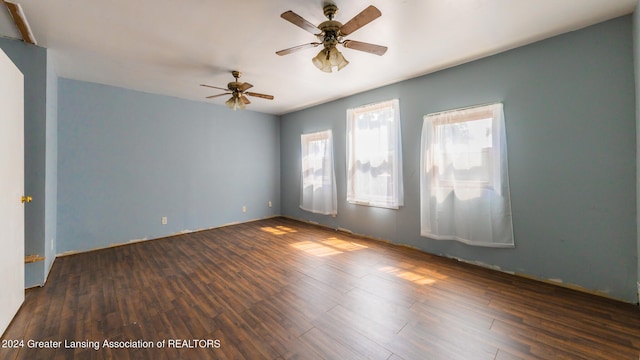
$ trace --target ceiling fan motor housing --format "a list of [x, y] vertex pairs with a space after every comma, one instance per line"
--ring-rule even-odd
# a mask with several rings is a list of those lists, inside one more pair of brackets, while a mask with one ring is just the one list
[[321, 23], [318, 27], [322, 32], [320, 35], [320, 40], [322, 40], [324, 47], [328, 49], [336, 46], [340, 41], [339, 37], [340, 37], [339, 31], [342, 26], [342, 23], [333, 20], [333, 19], [338, 11], [338, 7], [334, 4], [328, 2], [323, 8], [324, 15], [330, 20]]
[[320, 24], [318, 27], [322, 32], [320, 35], [320, 39], [322, 42], [325, 48], [335, 47], [340, 41], [340, 37], [339, 31], [342, 26], [342, 23], [333, 20], [329, 20]]
[[231, 82], [229, 82], [227, 86], [229, 90], [235, 93], [237, 93], [239, 88], [242, 84], [243, 83], [238, 82], [239, 77], [242, 75], [241, 72], [234, 70], [232, 71], [232, 75], [235, 79], [235, 81]]

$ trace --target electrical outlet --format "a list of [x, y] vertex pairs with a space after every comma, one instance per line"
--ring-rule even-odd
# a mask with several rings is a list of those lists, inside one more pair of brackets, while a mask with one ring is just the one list
[[54, 240], [52, 237], [50, 240], [50, 246], [52, 252], [54, 249]]
[[245, 213], [246, 213], [246, 206], [243, 206], [242, 208], [242, 212]]
[[162, 225], [166, 225], [168, 222], [168, 218], [166, 217], [162, 217], [161, 219], [161, 223]]
[[272, 203], [270, 200], [268, 203], [268, 207], [271, 208], [272, 207]]

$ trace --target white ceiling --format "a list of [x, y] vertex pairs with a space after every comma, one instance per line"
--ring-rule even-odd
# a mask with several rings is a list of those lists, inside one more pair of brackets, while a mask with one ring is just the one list
[[[282, 12], [292, 10], [315, 25], [325, 20], [322, 9], [325, 0], [246, 0], [240, 1], [196, 0], [11, 0], [21, 5], [39, 45], [51, 50], [58, 76], [223, 105], [226, 97], [207, 100], [205, 96], [217, 94], [218, 90], [201, 87], [201, 83], [224, 87], [233, 79], [230, 70], [240, 70], [243, 74], [241, 80], [254, 84], [251, 91], [275, 95], [273, 101], [253, 97], [248, 109], [273, 114], [282, 114], [435, 71], [633, 12], [638, 0], [334, 0], [339, 9], [335, 19], [344, 23], [371, 4], [382, 11], [381, 17], [346, 38], [388, 46], [389, 50], [381, 57], [349, 49], [339, 48], [351, 64], [337, 73], [324, 73], [315, 68], [310, 60], [321, 48], [304, 50], [284, 56], [275, 55], [275, 51], [314, 41], [313, 35], [280, 18]], [[19, 37], [5, 10], [0, 8], [0, 36]]]

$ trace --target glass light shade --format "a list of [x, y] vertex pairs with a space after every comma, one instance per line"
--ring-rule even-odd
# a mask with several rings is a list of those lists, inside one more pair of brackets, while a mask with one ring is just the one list
[[236, 98], [236, 105], [238, 109], [243, 110], [246, 108], [246, 105], [242, 99], [238, 98]]
[[332, 67], [337, 67], [338, 71], [345, 67], [345, 66], [349, 64], [349, 63], [339, 51], [334, 47], [332, 47], [329, 51], [329, 61]]
[[246, 108], [246, 104], [238, 97], [237, 96], [233, 96], [225, 102], [225, 105], [229, 108], [235, 111], [236, 110], [238, 109], [243, 110]]
[[322, 71], [331, 73], [335, 67], [337, 71], [338, 71], [345, 67], [349, 63], [339, 51], [334, 47], [328, 48], [330, 49], [325, 48], [319, 52], [317, 56], [312, 59], [313, 64]]
[[235, 97], [232, 97], [226, 101], [225, 104], [228, 108], [235, 110], [236, 108], [236, 106]]
[[324, 72], [332, 72], [331, 65], [328, 59], [327, 53], [327, 49], [325, 48], [319, 52], [317, 56], [312, 59], [313, 64], [319, 69]]

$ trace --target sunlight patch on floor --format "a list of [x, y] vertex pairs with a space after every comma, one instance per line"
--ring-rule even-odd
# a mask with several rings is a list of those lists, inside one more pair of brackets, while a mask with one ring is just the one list
[[331, 237], [326, 240], [321, 241], [323, 244], [337, 248], [341, 250], [348, 251], [360, 250], [368, 247], [366, 246], [355, 243], [342, 240], [336, 237]]
[[399, 268], [415, 272], [426, 277], [433, 278], [437, 280], [443, 280], [448, 278], [448, 276], [441, 273], [432, 269], [426, 267], [414, 265], [410, 263], [406, 262], [400, 262], [395, 265]]
[[340, 254], [344, 252], [356, 251], [368, 248], [367, 246], [343, 240], [336, 237], [330, 237], [325, 240], [319, 241], [321, 242], [309, 241], [298, 242], [290, 245], [293, 247], [306, 252], [315, 256], [322, 257]]
[[305, 241], [296, 243], [290, 245], [299, 250], [301, 250], [315, 256], [322, 257], [334, 255], [342, 253], [342, 252], [332, 247], [323, 245], [322, 244], [310, 241]]
[[260, 229], [265, 232], [269, 233], [273, 235], [282, 235], [290, 233], [294, 233], [298, 231], [297, 230], [284, 226], [278, 226], [274, 227], [261, 227]]
[[405, 280], [421, 285], [430, 285], [436, 282], [437, 280], [433, 278], [424, 275], [417, 272], [412, 271], [393, 266], [386, 266], [379, 269], [379, 270]]

